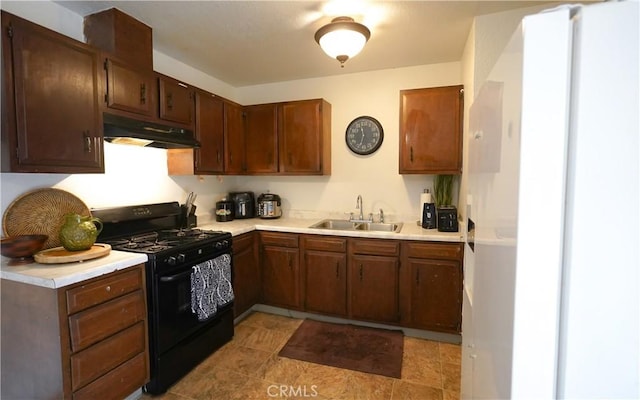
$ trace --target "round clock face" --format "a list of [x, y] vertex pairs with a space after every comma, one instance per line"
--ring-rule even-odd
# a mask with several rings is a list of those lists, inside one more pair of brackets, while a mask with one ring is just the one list
[[367, 116], [360, 116], [353, 120], [348, 126], [346, 130], [345, 137], [346, 143], [350, 150], [355, 153], [361, 155], [366, 155], [374, 153], [382, 144], [384, 135], [382, 126], [375, 118]]

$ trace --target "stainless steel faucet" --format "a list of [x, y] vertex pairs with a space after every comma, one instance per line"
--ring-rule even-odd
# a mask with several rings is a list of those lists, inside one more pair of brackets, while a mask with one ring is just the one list
[[380, 216], [380, 221], [378, 222], [383, 223], [384, 223], [384, 216], [383, 209], [380, 209], [379, 218]]
[[359, 220], [362, 221], [364, 220], [363, 211], [362, 200], [362, 196], [360, 195], [357, 196], [357, 201], [356, 208], [360, 210], [359, 213]]

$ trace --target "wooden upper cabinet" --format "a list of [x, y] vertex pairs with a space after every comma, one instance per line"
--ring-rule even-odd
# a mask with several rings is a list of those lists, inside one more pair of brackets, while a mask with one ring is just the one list
[[156, 117], [156, 111], [155, 106], [156, 98], [156, 86], [154, 83], [154, 77], [152, 71], [141, 70], [135, 69], [126, 63], [110, 58], [106, 58], [104, 66], [106, 73], [106, 105], [108, 109], [137, 114], [149, 117]]
[[102, 123], [99, 101], [101, 83], [99, 78], [100, 62], [99, 52], [89, 46], [10, 14], [2, 11], [2, 158], [2, 172], [96, 173], [104, 173], [103, 154]]
[[244, 112], [243, 107], [235, 103], [224, 102], [224, 141], [225, 155], [224, 157], [225, 173], [230, 174], [244, 174], [246, 170], [245, 155], [244, 117]]
[[245, 140], [246, 172], [251, 174], [274, 173], [278, 172], [278, 144], [277, 127], [278, 103], [247, 106], [244, 108], [245, 116]]
[[181, 124], [193, 129], [195, 108], [194, 89], [184, 83], [164, 75], [156, 74], [158, 78], [159, 104], [159, 119]]
[[399, 174], [460, 174], [462, 167], [462, 137], [463, 85], [454, 86], [407, 90], [401, 90], [400, 95], [400, 137]]
[[279, 107], [279, 130], [278, 134], [280, 155], [279, 162], [279, 170], [281, 174], [322, 175], [331, 173], [331, 105], [322, 99], [310, 100], [281, 103]]
[[199, 90], [195, 91], [195, 131], [196, 139], [200, 142], [201, 146], [199, 149], [195, 149], [195, 173], [200, 174], [220, 174], [224, 172], [224, 101], [220, 98], [212, 94]]
[[84, 18], [84, 34], [88, 44], [108, 52], [118, 58], [124, 60], [134, 68], [151, 71], [153, 67], [153, 53], [152, 28], [115, 8], [111, 8], [100, 12], [89, 15]]
[[308, 100], [245, 106], [245, 129], [247, 174], [313, 175], [331, 174], [331, 104], [321, 99]]

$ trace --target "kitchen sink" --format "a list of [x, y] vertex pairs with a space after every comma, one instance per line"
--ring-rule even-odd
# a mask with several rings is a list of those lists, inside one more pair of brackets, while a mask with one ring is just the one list
[[311, 226], [310, 228], [322, 229], [339, 230], [356, 230], [358, 223], [353, 222], [344, 220], [325, 219]]
[[365, 222], [359, 224], [356, 228], [357, 230], [370, 231], [395, 232], [399, 232], [401, 230], [403, 223], [383, 223]]
[[367, 231], [390, 232], [399, 232], [402, 227], [403, 223], [385, 223], [363, 222], [355, 222], [344, 220], [326, 219], [310, 226], [310, 228], [319, 229], [337, 230], [356, 231]]

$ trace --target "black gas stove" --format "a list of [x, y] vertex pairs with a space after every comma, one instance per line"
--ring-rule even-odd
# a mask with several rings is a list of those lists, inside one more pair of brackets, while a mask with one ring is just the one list
[[152, 204], [92, 210], [92, 216], [99, 218], [104, 226], [97, 241], [111, 245], [113, 250], [147, 254], [146, 269], [150, 365], [151, 381], [145, 385], [145, 391], [154, 394], [161, 394], [204, 359], [231, 339], [234, 333], [233, 320], [233, 294], [231, 285], [233, 269], [231, 253], [232, 237], [228, 232], [184, 227], [182, 210], [178, 202]]
[[[149, 233], [131, 236], [124, 238], [107, 240], [114, 250], [128, 251], [132, 252], [152, 254], [173, 249], [179, 249], [186, 246], [211, 241], [218, 241], [228, 239], [229, 234], [222, 231], [218, 231], [204, 230], [196, 228], [190, 228], [186, 229], [176, 229], [155, 231]], [[217, 248], [223, 247], [222, 241]]]

